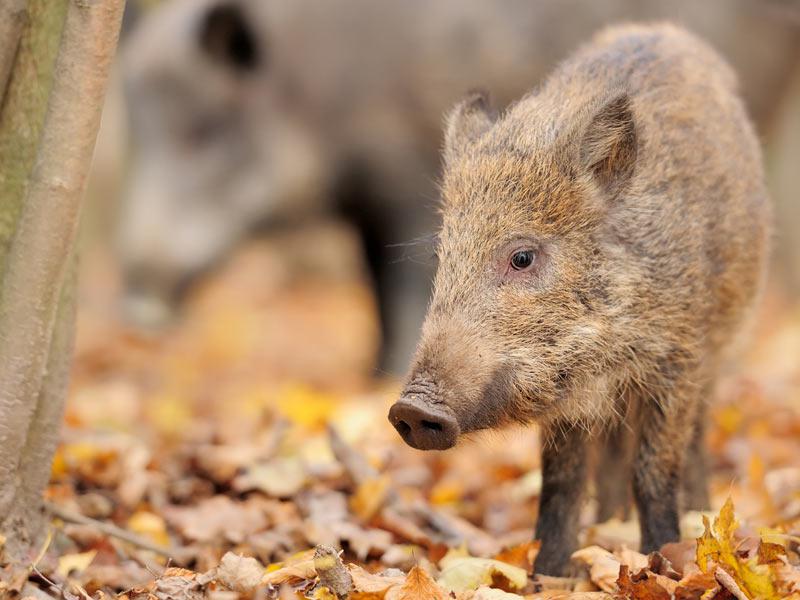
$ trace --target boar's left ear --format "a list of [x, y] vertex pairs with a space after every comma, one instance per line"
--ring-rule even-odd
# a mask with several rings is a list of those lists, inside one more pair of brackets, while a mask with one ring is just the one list
[[611, 99], [597, 112], [584, 132], [581, 140], [580, 157], [582, 166], [590, 171], [602, 189], [613, 196], [619, 193], [626, 185], [633, 175], [637, 151], [637, 143], [634, 120], [629, 96], [623, 93]]
[[451, 163], [459, 156], [486, 131], [491, 127], [494, 121], [494, 115], [489, 105], [488, 93], [481, 90], [472, 92], [449, 112], [446, 118], [444, 145], [444, 159], [446, 164]]

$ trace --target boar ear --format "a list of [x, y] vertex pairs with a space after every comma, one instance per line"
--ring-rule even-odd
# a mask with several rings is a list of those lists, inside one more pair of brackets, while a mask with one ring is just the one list
[[476, 140], [491, 127], [494, 121], [494, 116], [489, 106], [488, 92], [477, 90], [471, 92], [449, 112], [446, 118], [444, 145], [444, 157], [445, 163], [451, 163], [459, 156]]
[[600, 186], [611, 195], [616, 195], [627, 185], [634, 171], [637, 149], [637, 143], [633, 115], [628, 94], [621, 94], [606, 102], [595, 115], [586, 129], [581, 140], [580, 157], [582, 166], [590, 171]]
[[233, 3], [222, 3], [212, 7], [205, 16], [201, 24], [199, 41], [201, 48], [213, 58], [240, 71], [248, 71], [254, 69], [259, 63], [261, 58], [255, 34], [248, 22], [247, 16], [240, 7]]

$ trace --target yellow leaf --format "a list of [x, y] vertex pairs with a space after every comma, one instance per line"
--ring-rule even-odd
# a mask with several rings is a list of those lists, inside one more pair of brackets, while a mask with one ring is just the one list
[[465, 541], [458, 546], [449, 548], [443, 557], [439, 561], [439, 569], [446, 569], [453, 560], [468, 557], [470, 556]]
[[128, 528], [134, 532], [149, 538], [154, 542], [162, 546], [169, 546], [170, 541], [164, 520], [159, 516], [151, 512], [142, 510], [135, 513], [128, 519]]
[[168, 436], [176, 436], [186, 431], [192, 418], [192, 413], [188, 402], [177, 395], [169, 394], [161, 394], [147, 400], [146, 409], [147, 417], [160, 432]]
[[305, 386], [299, 385], [286, 386], [277, 399], [277, 408], [286, 418], [295, 423], [310, 429], [319, 429], [325, 426], [330, 420], [339, 403], [337, 398], [331, 395], [315, 391]]
[[76, 571], [84, 571], [92, 562], [97, 552], [96, 550], [91, 550], [83, 553], [67, 554], [58, 558], [57, 573], [63, 577], [67, 577], [72, 573]]
[[381, 475], [364, 481], [360, 484], [350, 502], [350, 506], [353, 512], [364, 522], [369, 521], [383, 505], [387, 497], [390, 487], [391, 482], [389, 477], [385, 475]]
[[314, 600], [338, 600], [337, 596], [331, 592], [328, 588], [324, 586], [320, 586], [314, 590], [313, 597]]
[[262, 580], [262, 585], [270, 584], [279, 585], [285, 583], [295, 582], [313, 579], [316, 577], [316, 572], [313, 559], [314, 555], [314, 549], [296, 553], [283, 562], [270, 564], [266, 567], [264, 576]]
[[474, 590], [483, 585], [500, 584], [494, 586], [515, 589], [522, 589], [527, 585], [528, 579], [527, 571], [518, 567], [492, 559], [469, 557], [449, 559], [437, 583], [444, 588], [456, 592]]
[[443, 505], [452, 504], [460, 500], [464, 492], [463, 486], [458, 482], [454, 480], [440, 482], [432, 488], [430, 495], [430, 500], [433, 505]]
[[52, 471], [53, 476], [65, 475], [79, 466], [96, 464], [101, 465], [111, 462], [117, 457], [117, 450], [87, 442], [78, 442], [59, 446], [53, 461]]
[[769, 567], [757, 564], [757, 558], [742, 558], [737, 552], [737, 546], [734, 534], [737, 527], [732, 500], [730, 496], [715, 519], [712, 533], [706, 518], [704, 518], [705, 530], [697, 544], [697, 564], [704, 573], [715, 569], [714, 562], [728, 574], [749, 598], [757, 598], [761, 600], [778, 600]]
[[718, 542], [711, 532], [710, 524], [707, 517], [703, 515], [703, 521], [705, 530], [701, 537], [697, 539], [696, 562], [703, 572], [708, 572], [708, 560], [715, 562], [719, 561], [720, 550]]

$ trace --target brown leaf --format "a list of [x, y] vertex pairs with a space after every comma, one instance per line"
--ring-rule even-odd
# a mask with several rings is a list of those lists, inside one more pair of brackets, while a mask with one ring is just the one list
[[259, 531], [266, 527], [267, 522], [262, 510], [253, 502], [237, 502], [226, 496], [216, 496], [202, 501], [194, 507], [169, 507], [163, 512], [168, 521], [180, 531], [187, 539], [199, 541], [211, 541], [218, 538], [223, 537], [235, 543], [241, 542], [247, 534]]
[[786, 557], [786, 550], [783, 545], [761, 540], [759, 543], [757, 554], [758, 558], [758, 564], [763, 565], [776, 563], [783, 564]]
[[204, 596], [204, 590], [202, 585], [198, 582], [196, 573], [187, 569], [173, 568], [168, 568], [161, 577], [156, 580], [153, 593], [159, 600], [202, 600]]
[[353, 564], [348, 564], [347, 568], [352, 579], [354, 591], [359, 592], [368, 593], [383, 594], [391, 587], [397, 585], [402, 585], [405, 581], [405, 577], [391, 576], [384, 576], [370, 573], [358, 566]]
[[496, 560], [510, 564], [524, 569], [530, 574], [533, 570], [533, 565], [540, 549], [541, 543], [539, 540], [531, 541], [503, 550], [494, 557]]
[[385, 596], [385, 600], [447, 600], [447, 594], [426, 572], [419, 567], [414, 567], [408, 574], [405, 581], [402, 585], [393, 587], [388, 590]]
[[626, 600], [671, 600], [671, 594], [660, 585], [652, 574], [648, 573], [643, 573], [641, 578], [637, 576], [636, 581], [631, 579], [627, 565], [621, 565], [617, 582], [618, 590], [617, 597]]
[[[713, 573], [703, 573], [697, 570], [692, 573], [688, 574], [679, 582], [675, 592], [675, 600], [698, 600], [707, 592], [711, 590], [718, 590], [720, 587]], [[712, 593], [709, 597], [714, 597]]]

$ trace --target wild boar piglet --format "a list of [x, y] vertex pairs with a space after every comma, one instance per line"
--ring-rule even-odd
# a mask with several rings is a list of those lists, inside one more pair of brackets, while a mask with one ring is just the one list
[[764, 276], [771, 218], [758, 143], [739, 97], [734, 73], [711, 48], [685, 31], [669, 24], [620, 26], [604, 30], [557, 68], [543, 84], [501, 115], [494, 116], [483, 94], [472, 94], [448, 115], [445, 136], [439, 264], [429, 309], [405, 389], [388, 417], [408, 445], [421, 449], [450, 449], [462, 435], [515, 422], [540, 424], [543, 432], [543, 484], [536, 535], [543, 542], [535, 571], [548, 574], [562, 574], [575, 547], [587, 469], [587, 448], [596, 432], [629, 427], [636, 435], [631, 478], [641, 526], [641, 550], [646, 553], [679, 538], [679, 497], [684, 481], [688, 497], [703, 498], [701, 412], [721, 365], [759, 295]]

